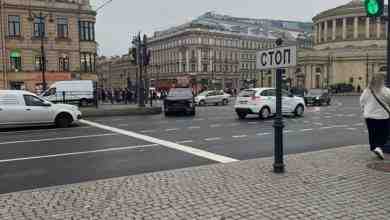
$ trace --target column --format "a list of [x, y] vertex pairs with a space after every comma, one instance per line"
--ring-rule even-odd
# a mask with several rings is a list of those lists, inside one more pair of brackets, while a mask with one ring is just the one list
[[314, 25], [313, 37], [313, 41], [315, 44], [318, 43], [318, 33], [317, 35], [318, 31], [317, 25]]
[[376, 33], [377, 31], [376, 35], [378, 39], [381, 37], [381, 19], [379, 16], [377, 19], [377, 28]]
[[354, 39], [357, 39], [358, 37], [358, 17], [354, 17]]
[[210, 49], [209, 54], [209, 65], [208, 70], [210, 73], [214, 70], [212, 68], [213, 66], [213, 51], [214, 50]]
[[202, 72], [202, 64], [201, 66], [202, 62], [201, 63], [202, 60], [202, 54], [200, 53], [202, 53], [201, 49], [198, 49], [198, 72]]
[[186, 70], [184, 71], [189, 72], [190, 70], [190, 63], [189, 60], [190, 62], [189, 57], [189, 49], [186, 49]]
[[347, 18], [343, 18], [342, 33], [342, 38], [344, 41], [347, 37], [347, 27], [346, 29], [347, 23]]
[[182, 51], [179, 51], [179, 73], [183, 73], [182, 62], [183, 56]]
[[369, 39], [370, 37], [370, 17], [367, 17], [366, 20], [366, 38]]
[[328, 40], [328, 21], [324, 21], [324, 42], [327, 42]]
[[322, 30], [322, 24], [320, 21], [318, 24], [318, 43], [321, 43], [322, 41], [321, 37], [323, 36], [321, 36], [322, 32], [321, 34]]
[[334, 19], [332, 22], [332, 39], [333, 41], [336, 40], [336, 31], [337, 19]]

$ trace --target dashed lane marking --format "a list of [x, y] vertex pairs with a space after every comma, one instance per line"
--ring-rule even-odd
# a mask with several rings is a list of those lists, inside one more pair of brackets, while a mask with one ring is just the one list
[[220, 124], [213, 124], [209, 126], [212, 128], [215, 128], [223, 126]]
[[283, 133], [291, 133], [295, 131], [292, 130], [284, 130]]
[[258, 123], [256, 122], [248, 122], [249, 125], [256, 125]]
[[173, 131], [178, 131], [180, 129], [176, 128], [172, 128], [168, 129], [166, 129], [164, 130], [168, 132]]
[[313, 131], [315, 129], [308, 128], [310, 129], [302, 129], [299, 131], [304, 132], [309, 131]]
[[153, 147], [160, 146], [157, 144], [149, 144], [147, 145], [130, 146], [126, 147], [109, 148], [100, 150], [88, 151], [75, 152], [69, 153], [53, 154], [49, 155], [45, 155], [29, 157], [20, 158], [6, 159], [0, 160], [0, 163], [14, 162], [19, 161], [31, 160], [36, 159], [40, 159], [51, 158], [62, 157], [79, 155], [97, 153], [110, 152], [115, 151], [119, 151], [136, 149], [149, 147]]
[[0, 145], [14, 144], [21, 143], [26, 143], [41, 142], [45, 142], [63, 140], [69, 140], [87, 138], [98, 137], [109, 136], [119, 135], [115, 133], [105, 133], [103, 134], [98, 134], [90, 135], [78, 136], [62, 137], [54, 138], [36, 139], [30, 140], [14, 141], [4, 142], [0, 142]]
[[187, 128], [191, 130], [194, 129], [200, 129], [202, 127], [196, 126], [192, 126], [190, 127]]
[[247, 135], [234, 135], [236, 136], [232, 136], [232, 138], [244, 138], [249, 136]]
[[216, 154], [195, 148], [179, 144], [164, 140], [148, 136], [133, 132], [113, 127], [104, 125], [97, 123], [85, 120], [80, 120], [80, 122], [92, 126], [120, 134], [147, 141], [153, 143], [173, 149], [177, 150], [205, 158], [222, 163], [227, 163], [239, 161], [236, 159]]
[[152, 133], [157, 131], [155, 130], [143, 130], [139, 132], [143, 133]]
[[323, 123], [319, 123], [317, 122], [312, 124], [315, 124], [313, 125], [323, 126]]
[[255, 135], [259, 136], [264, 136], [272, 134], [270, 133], [259, 133]]
[[125, 127], [129, 126], [129, 124], [119, 124], [118, 127]]
[[192, 140], [186, 140], [182, 141], [176, 142], [178, 144], [182, 144], [191, 143], [195, 142]]
[[353, 125], [355, 126], [364, 126], [364, 123], [357, 123], [355, 124]]
[[219, 137], [214, 137], [210, 138], [206, 138], [203, 140], [208, 141], [214, 141], [221, 140], [221, 138]]
[[357, 128], [346, 128], [346, 130], [357, 130]]
[[331, 126], [328, 127], [323, 127], [319, 128], [319, 130], [323, 130], [335, 128]]

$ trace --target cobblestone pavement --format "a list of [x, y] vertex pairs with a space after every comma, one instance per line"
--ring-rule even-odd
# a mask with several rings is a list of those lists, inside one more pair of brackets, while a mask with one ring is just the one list
[[48, 188], [0, 195], [0, 219], [13, 219], [17, 220], [30, 219], [141, 219], [198, 219], [217, 220], [240, 219], [352, 219], [390, 219], [390, 174], [366, 168], [369, 163], [382, 163], [369, 153], [367, 146], [351, 146], [317, 152], [291, 155], [286, 159], [287, 173], [283, 175], [272, 174], [272, 158], [259, 159], [161, 172]]

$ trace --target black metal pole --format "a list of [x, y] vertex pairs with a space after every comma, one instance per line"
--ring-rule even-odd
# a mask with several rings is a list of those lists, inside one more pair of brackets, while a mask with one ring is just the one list
[[142, 54], [143, 48], [142, 39], [141, 41], [140, 32], [137, 37], [137, 41], [138, 45], [137, 44], [138, 50], [138, 59], [137, 59], [139, 62], [139, 89], [138, 93], [139, 97], [139, 107], [145, 107], [145, 95], [144, 86], [145, 88], [143, 77], [143, 67], [144, 61], [143, 57], [144, 55]]
[[39, 16], [40, 22], [40, 30], [41, 48], [41, 56], [42, 80], [42, 90], [45, 91], [46, 91], [47, 87], [45, 74], [46, 68], [46, 61], [44, 48], [45, 26], [44, 22], [44, 18], [41, 12]]
[[274, 120], [274, 124], [273, 126], [275, 130], [275, 136], [274, 157], [274, 162], [273, 166], [275, 174], [276, 173], [284, 173], [283, 152], [283, 132], [284, 124], [282, 114], [282, 79], [283, 69], [278, 68], [276, 72], [276, 116]]
[[387, 87], [390, 87], [390, 66], [389, 68], [390, 62], [390, 32], [389, 34], [390, 28], [390, 2], [388, 3], [387, 18], [387, 76], [386, 83]]
[[[284, 125], [282, 113], [282, 75], [284, 70], [280, 68], [279, 67], [276, 71], [276, 116], [274, 120], [274, 126], [273, 124], [274, 130], [274, 162], [273, 167], [274, 173], [284, 173], [285, 169], [284, 163], [283, 160], [283, 131]], [[284, 40], [280, 39], [276, 39], [276, 44], [277, 46], [281, 46]]]

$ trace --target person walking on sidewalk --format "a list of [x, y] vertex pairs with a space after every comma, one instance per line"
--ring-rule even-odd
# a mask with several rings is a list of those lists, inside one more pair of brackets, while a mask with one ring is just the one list
[[384, 83], [385, 81], [385, 74], [374, 74], [367, 88], [363, 92], [360, 98], [360, 104], [363, 111], [363, 115], [366, 121], [369, 137], [370, 150], [377, 155], [379, 159], [383, 160], [384, 158], [383, 149], [385, 145], [389, 135], [390, 115], [390, 89], [386, 88]]

